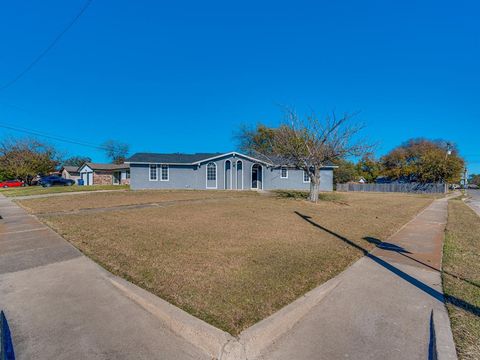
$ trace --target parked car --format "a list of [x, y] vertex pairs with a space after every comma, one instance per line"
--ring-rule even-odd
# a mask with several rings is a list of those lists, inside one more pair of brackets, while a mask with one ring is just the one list
[[43, 177], [37, 182], [44, 187], [49, 187], [57, 185], [70, 186], [74, 185], [75, 181], [70, 179], [66, 179], [59, 176], [54, 175]]
[[13, 187], [22, 187], [27, 185], [22, 181], [18, 180], [5, 180], [7, 181], [0, 182], [0, 187], [4, 188]]

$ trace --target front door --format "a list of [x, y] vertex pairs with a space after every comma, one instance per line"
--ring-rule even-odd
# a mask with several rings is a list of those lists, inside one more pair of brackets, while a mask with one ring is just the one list
[[262, 166], [258, 164], [254, 164], [252, 167], [252, 172], [251, 177], [252, 181], [251, 188], [254, 189], [262, 189]]
[[113, 173], [113, 184], [115, 185], [119, 185], [121, 181], [121, 172], [117, 171]]

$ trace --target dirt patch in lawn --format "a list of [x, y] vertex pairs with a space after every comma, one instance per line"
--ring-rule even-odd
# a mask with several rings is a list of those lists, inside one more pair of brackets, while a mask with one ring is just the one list
[[[82, 251], [111, 271], [131, 281], [204, 320], [235, 335], [289, 303], [308, 291], [333, 277], [362, 256], [360, 252], [328, 233], [313, 226], [296, 213], [304, 215], [329, 230], [344, 236], [365, 248], [372, 248], [371, 244], [362, 239], [368, 236], [384, 240], [431, 202], [431, 198], [393, 194], [364, 194], [353, 193], [335, 195], [334, 200], [312, 204], [303, 200], [272, 196], [242, 195], [216, 202], [179, 202], [175, 206], [166, 207], [108, 211], [94, 214], [42, 215], [41, 218]], [[45, 210], [35, 206], [36, 211], [41, 213]]]
[[177, 201], [209, 199], [234, 198], [241, 197], [258, 196], [257, 192], [207, 191], [197, 191], [193, 190], [183, 191], [179, 190], [163, 191], [145, 190], [147, 191], [133, 191], [119, 192], [89, 193], [76, 195], [74, 199], [65, 197], [54, 197], [30, 199], [18, 201], [18, 203], [28, 211], [35, 214], [39, 214], [69, 212], [84, 209], [91, 209], [112, 208], [122, 206], [159, 203]]
[[[443, 270], [457, 276], [443, 275], [443, 283], [445, 296], [455, 299], [460, 299], [480, 309], [480, 217], [475, 213], [460, 200], [450, 200], [449, 205], [449, 216], [444, 247], [443, 264]], [[480, 315], [455, 306], [455, 300], [452, 300], [453, 304], [447, 303], [453, 333], [459, 359], [480, 359]]]

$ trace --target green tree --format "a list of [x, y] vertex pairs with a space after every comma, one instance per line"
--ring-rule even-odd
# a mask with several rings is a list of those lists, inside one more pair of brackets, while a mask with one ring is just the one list
[[277, 129], [268, 127], [262, 124], [257, 124], [256, 127], [252, 128], [245, 125], [241, 126], [240, 130], [235, 136], [238, 143], [238, 148], [240, 152], [250, 155], [261, 154], [273, 154], [273, 142], [275, 134]]
[[469, 184], [473, 184], [479, 186], [480, 186], [480, 174], [470, 174], [468, 178], [468, 182]]
[[356, 165], [356, 169], [358, 176], [363, 177], [369, 183], [375, 182], [376, 179], [381, 175], [382, 171], [382, 164], [371, 155], [366, 155], [359, 160]]
[[454, 144], [443, 140], [430, 140], [419, 138], [421, 139], [411, 139], [393, 150], [382, 158], [383, 174], [393, 179], [407, 179], [411, 181], [428, 182], [440, 182], [455, 183], [459, 182], [462, 176], [462, 171], [464, 167], [464, 160], [460, 156]]
[[353, 162], [344, 159], [340, 159], [333, 163], [339, 167], [333, 170], [333, 180], [334, 184], [342, 183], [346, 183], [348, 182], [357, 180], [359, 177], [356, 166]]
[[19, 139], [11, 138], [0, 142], [0, 175], [6, 179], [17, 179], [22, 180], [29, 184], [34, 176], [41, 174], [46, 174], [54, 171], [59, 162], [59, 155], [55, 148], [36, 139], [31, 138]]

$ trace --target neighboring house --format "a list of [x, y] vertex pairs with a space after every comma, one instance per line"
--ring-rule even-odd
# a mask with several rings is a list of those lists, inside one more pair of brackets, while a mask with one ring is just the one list
[[80, 177], [83, 181], [84, 185], [112, 185], [130, 184], [130, 168], [128, 164], [119, 164], [121, 165], [114, 164], [92, 163], [89, 162], [82, 165], [79, 169], [79, 173]]
[[362, 183], [361, 184], [367, 183], [366, 179], [364, 177], [360, 177], [358, 181], [358, 183]]
[[76, 183], [80, 177], [79, 168], [76, 166], [63, 166], [61, 170], [61, 177], [68, 179], [74, 180]]
[[[148, 153], [138, 153], [127, 159], [126, 164], [130, 165], [132, 189], [216, 189], [239, 190], [271, 190], [275, 189], [308, 190], [310, 186], [310, 178], [303, 170], [284, 164], [279, 160], [261, 159], [252, 157], [235, 152], [227, 153], [202, 153], [190, 154], [172, 153], [168, 154]], [[327, 166], [321, 169], [321, 191], [333, 191], [333, 170], [336, 166]]]

